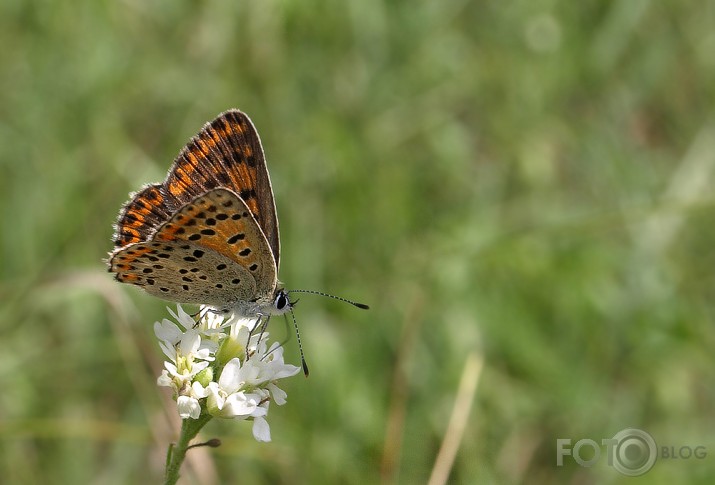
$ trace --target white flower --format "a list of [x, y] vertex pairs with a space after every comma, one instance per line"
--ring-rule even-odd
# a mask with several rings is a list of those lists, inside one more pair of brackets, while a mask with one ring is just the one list
[[201, 407], [198, 399], [205, 398], [208, 394], [208, 390], [203, 388], [203, 386], [198, 382], [194, 382], [188, 389], [186, 393], [177, 397], [177, 406], [179, 414], [182, 419], [190, 418], [195, 419], [199, 418], [201, 411]]
[[200, 308], [198, 323], [178, 305], [176, 313], [169, 311], [176, 322], [166, 319], [155, 323], [154, 330], [162, 350], [168, 359], [164, 364], [165, 368], [157, 380], [157, 385], [170, 387], [174, 390], [179, 414], [183, 419], [196, 419], [206, 413], [216, 417], [253, 420], [253, 435], [257, 441], [271, 441], [270, 428], [266, 419], [271, 399], [281, 406], [286, 403], [287, 394], [275, 384], [277, 380], [294, 375], [300, 371], [299, 367], [284, 363], [283, 348], [277, 343], [268, 344], [268, 333], [256, 327], [258, 319], [237, 318], [233, 315], [227, 316], [205, 307]]
[[183, 419], [189, 418], [198, 419], [200, 415], [201, 408], [199, 403], [197, 399], [186, 396], [178, 396], [177, 401], [177, 406], [180, 417]]
[[192, 317], [189, 315], [178, 305], [178, 315], [167, 308], [177, 321], [177, 324], [165, 318], [161, 323], [155, 321], [154, 328], [155, 334], [160, 341], [159, 343], [165, 355], [175, 363], [177, 362], [177, 349], [180, 355], [188, 356], [192, 354], [193, 358], [208, 360], [212, 359], [211, 355], [215, 350], [215, 345], [208, 341], [202, 343], [201, 334], [201, 329], [197, 328]]
[[199, 361], [189, 366], [185, 365], [178, 366], [171, 362], [164, 362], [165, 369], [156, 381], [159, 386], [172, 387], [177, 394], [187, 387], [191, 387], [194, 380], [198, 374], [207, 369], [209, 365], [209, 361]]
[[246, 367], [241, 367], [241, 363], [238, 358], [234, 358], [225, 365], [218, 382], [211, 382], [208, 387], [209, 392], [208, 407], [210, 413], [216, 415], [228, 418], [244, 418], [248, 417], [258, 408], [261, 398], [257, 393], [245, 393], [246, 375]]
[[266, 374], [265, 379], [271, 381], [295, 375], [300, 371], [300, 367], [284, 363], [283, 356], [283, 347], [275, 341], [268, 350], [260, 357], [263, 361]]

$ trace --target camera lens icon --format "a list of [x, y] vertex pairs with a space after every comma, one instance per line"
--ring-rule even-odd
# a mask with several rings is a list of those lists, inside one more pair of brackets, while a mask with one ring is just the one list
[[627, 476], [639, 476], [644, 474], [652, 468], [656, 461], [657, 457], [657, 446], [655, 441], [650, 434], [642, 430], [634, 428], [627, 428], [616, 433], [613, 438], [615, 445], [612, 449], [612, 466], [620, 473]]

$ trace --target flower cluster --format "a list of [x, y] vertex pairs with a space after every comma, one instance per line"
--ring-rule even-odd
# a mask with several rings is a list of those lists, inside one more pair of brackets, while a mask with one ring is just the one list
[[254, 328], [257, 323], [257, 319], [227, 318], [203, 308], [200, 312], [201, 318], [197, 322], [178, 305], [176, 314], [169, 309], [176, 322], [167, 319], [155, 323], [154, 330], [163, 351], [169, 360], [165, 362], [165, 368], [157, 381], [158, 385], [171, 387], [174, 391], [180, 416], [184, 419], [197, 419], [203, 414], [224, 418], [253, 419], [253, 435], [257, 441], [270, 441], [270, 429], [266, 419], [271, 399], [280, 406], [286, 402], [286, 393], [275, 384], [277, 380], [294, 375], [300, 371], [299, 367], [284, 363], [282, 347], [276, 342], [268, 346], [268, 333]]

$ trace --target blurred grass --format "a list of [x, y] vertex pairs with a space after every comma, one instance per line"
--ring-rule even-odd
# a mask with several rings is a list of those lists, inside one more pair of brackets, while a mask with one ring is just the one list
[[[484, 356], [484, 368], [449, 483], [686, 483], [708, 483], [715, 473], [714, 459], [662, 460], [638, 480], [621, 476], [602, 459], [593, 467], [556, 466], [556, 438], [602, 440], [631, 425], [650, 432], [659, 445], [714, 447], [715, 365], [713, 181], [715, 177], [715, 12], [711, 4], [670, 1], [405, 2], [298, 2], [265, 0], [258, 2], [39, 2], [6, 0], [0, 6], [0, 210], [6, 223], [0, 231], [0, 462], [2, 483], [159, 483], [166, 445], [178, 430], [170, 405], [154, 384], [161, 358], [150, 324], [165, 315], [164, 303], [112, 282], [100, 260], [111, 247], [111, 225], [128, 192], [161, 179], [181, 147], [208, 119], [233, 106], [251, 115], [266, 148], [281, 224], [283, 252], [281, 278], [289, 287], [321, 289], [371, 304], [370, 313], [305, 296], [297, 309], [312, 377], [288, 383], [289, 404], [271, 409], [272, 444], [255, 443], [246, 422], [211, 423], [206, 434], [224, 439], [223, 448], [197, 453], [187, 483], [425, 483], [432, 470], [452, 411], [467, 355]], [[287, 355], [298, 361], [293, 341]]]

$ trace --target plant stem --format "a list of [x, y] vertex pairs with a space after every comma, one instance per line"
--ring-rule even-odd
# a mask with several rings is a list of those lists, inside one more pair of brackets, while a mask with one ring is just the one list
[[178, 442], [170, 445], [167, 454], [167, 458], [165, 476], [165, 485], [172, 485], [176, 484], [180, 475], [179, 472], [187, 451], [190, 442], [198, 433], [203, 426], [212, 418], [209, 414], [202, 415], [197, 419], [183, 419], [181, 430]]

